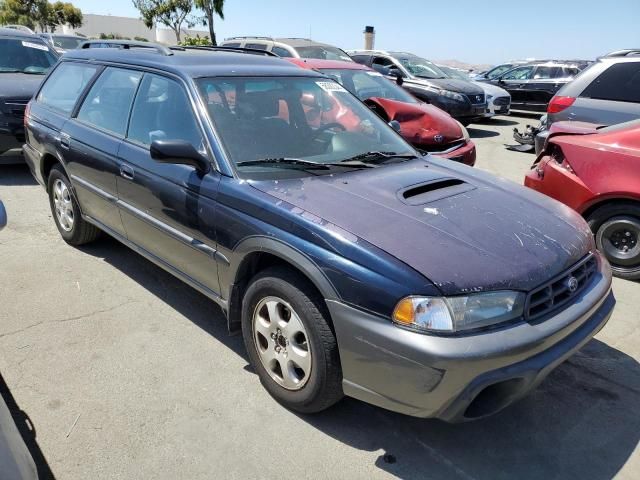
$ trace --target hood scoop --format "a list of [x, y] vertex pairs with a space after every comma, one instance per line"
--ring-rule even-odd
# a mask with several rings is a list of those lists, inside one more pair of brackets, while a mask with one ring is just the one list
[[445, 177], [410, 186], [398, 192], [398, 197], [403, 203], [414, 206], [427, 204], [438, 200], [467, 192], [475, 189], [476, 187], [457, 178]]

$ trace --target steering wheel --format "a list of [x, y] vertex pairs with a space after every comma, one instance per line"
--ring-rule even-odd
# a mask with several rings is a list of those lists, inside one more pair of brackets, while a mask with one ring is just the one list
[[312, 139], [316, 139], [319, 135], [330, 129], [335, 128], [339, 129], [343, 131], [346, 131], [346, 127], [345, 127], [341, 124], [336, 122], [333, 122], [329, 123], [319, 127], [318, 129], [314, 131], [312, 135]]

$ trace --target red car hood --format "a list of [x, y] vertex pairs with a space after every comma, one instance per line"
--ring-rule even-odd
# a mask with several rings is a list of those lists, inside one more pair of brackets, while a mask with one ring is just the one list
[[[418, 146], [423, 145], [446, 144], [459, 140], [463, 137], [462, 131], [459, 124], [449, 114], [434, 106], [426, 103], [418, 103], [414, 104], [376, 97], [366, 101], [373, 102], [380, 106], [386, 113], [389, 121], [395, 120], [400, 123], [402, 136], [411, 143]], [[439, 141], [434, 138], [438, 135], [442, 135]]]

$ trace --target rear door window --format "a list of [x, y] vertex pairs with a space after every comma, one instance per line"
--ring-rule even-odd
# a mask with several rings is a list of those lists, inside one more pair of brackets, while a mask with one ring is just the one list
[[519, 67], [512, 70], [503, 75], [502, 78], [504, 80], [526, 80], [530, 79], [533, 72], [533, 66], [526, 66], [524, 67]]
[[190, 101], [183, 87], [177, 82], [165, 77], [153, 74], [146, 74], [142, 82], [133, 107], [127, 138], [135, 142], [145, 145], [149, 145], [155, 140], [181, 140], [189, 142], [197, 149], [202, 149], [203, 138], [190, 105]]
[[68, 62], [62, 62], [52, 73], [47, 80], [38, 94], [37, 101], [45, 105], [68, 114], [72, 111], [80, 95], [96, 73], [99, 67], [95, 65], [80, 64], [76, 64]]
[[246, 43], [244, 48], [248, 48], [261, 50], [265, 50], [267, 49], [267, 45], [266, 44], [258, 43]]
[[286, 49], [281, 47], [275, 46], [271, 49], [272, 52], [281, 57], [293, 57], [293, 55]]
[[560, 78], [562, 75], [562, 67], [557, 67], [541, 66], [536, 69], [533, 79], [551, 79]]
[[640, 62], [626, 62], [612, 65], [607, 70], [602, 73], [582, 92], [581, 97], [605, 100], [640, 103]]
[[108, 67], [101, 75], [89, 91], [77, 116], [79, 120], [116, 134], [123, 137], [126, 131], [129, 114], [134, 96], [142, 76], [141, 72], [131, 70]]

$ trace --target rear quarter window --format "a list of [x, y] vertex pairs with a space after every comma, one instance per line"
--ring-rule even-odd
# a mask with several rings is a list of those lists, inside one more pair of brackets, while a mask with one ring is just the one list
[[602, 73], [582, 92], [581, 97], [605, 100], [628, 102], [640, 103], [640, 62], [626, 62], [612, 65]]
[[72, 111], [79, 97], [98, 70], [98, 66], [94, 65], [86, 65], [63, 62], [50, 75], [38, 94], [37, 101], [42, 104], [63, 112], [68, 114]]
[[267, 49], [267, 45], [259, 43], [246, 43], [245, 45], [245, 49], [246, 48], [261, 50], [265, 50]]

